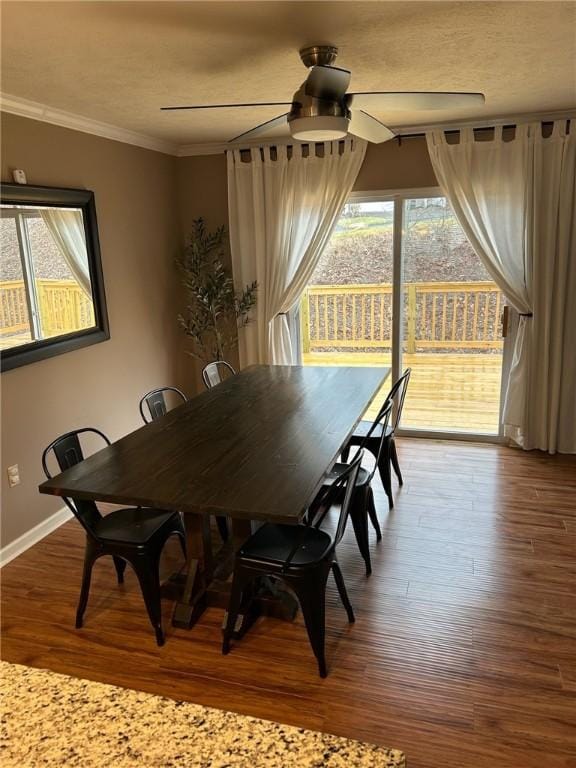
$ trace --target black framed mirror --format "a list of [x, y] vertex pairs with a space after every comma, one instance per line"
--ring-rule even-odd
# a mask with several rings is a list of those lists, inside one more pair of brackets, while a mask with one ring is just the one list
[[4, 371], [110, 339], [99, 243], [94, 194], [90, 190], [68, 189], [3, 183], [0, 188], [0, 362]]

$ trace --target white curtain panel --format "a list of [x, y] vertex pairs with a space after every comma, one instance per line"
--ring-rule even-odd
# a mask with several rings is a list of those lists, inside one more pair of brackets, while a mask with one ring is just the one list
[[538, 125], [533, 130], [529, 183], [527, 246], [532, 255], [531, 285], [533, 314], [532, 351], [527, 388], [528, 400], [525, 428], [525, 447], [565, 453], [576, 453], [576, 121], [572, 120], [570, 135], [566, 134], [566, 121], [556, 121], [551, 137], [543, 138]]
[[41, 209], [41, 214], [43, 219], [72, 273], [86, 295], [92, 299], [92, 294], [82, 212], [78, 210], [54, 209]]
[[472, 129], [462, 129], [458, 143], [448, 145], [444, 131], [432, 131], [427, 134], [428, 149], [437, 178], [470, 242], [488, 271], [520, 316], [503, 410], [504, 432], [525, 449], [538, 448], [549, 451], [576, 452], [576, 425], [574, 414], [576, 363], [574, 351], [568, 348], [568, 330], [576, 328], [574, 311], [567, 297], [576, 295], [576, 265], [574, 261], [574, 154], [575, 132], [566, 135], [566, 120], [554, 124], [552, 135], [544, 140], [540, 123], [518, 125], [513, 139], [505, 141], [501, 127], [496, 128], [492, 140], [476, 140]]
[[239, 332], [240, 366], [257, 363], [268, 364], [295, 364], [297, 360], [286, 315], [298, 302], [330, 237], [343, 207], [351, 191], [365, 156], [366, 141], [348, 137], [343, 143], [329, 142], [323, 144], [323, 155], [317, 155], [314, 144], [307, 155], [303, 145], [294, 143], [290, 156], [287, 146], [251, 148], [249, 153], [236, 150], [227, 152], [230, 242], [235, 285], [239, 289], [256, 279], [259, 283], [255, 320]]

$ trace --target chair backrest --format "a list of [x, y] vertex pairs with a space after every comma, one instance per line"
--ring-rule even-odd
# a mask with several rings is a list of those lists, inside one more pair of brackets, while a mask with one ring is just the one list
[[217, 385], [223, 381], [223, 378], [227, 378], [232, 375], [237, 375], [235, 370], [227, 361], [214, 361], [205, 366], [202, 372], [203, 381], [207, 389], [209, 389]]
[[392, 433], [394, 433], [400, 421], [410, 377], [411, 373], [411, 368], [406, 368], [403, 374], [393, 385], [387, 397], [386, 402], [394, 402], [396, 399], [396, 408], [392, 428]]
[[[61, 471], [68, 469], [84, 460], [84, 455], [79, 438], [81, 434], [89, 433], [97, 435], [104, 441], [106, 445], [111, 445], [110, 441], [105, 434], [94, 428], [82, 428], [64, 434], [57, 438], [42, 452], [42, 465], [45, 475], [50, 480], [53, 476], [48, 467], [48, 457], [52, 452]], [[71, 499], [64, 497], [64, 501], [88, 533], [93, 535], [93, 527], [97, 520], [101, 519], [101, 515], [95, 503], [89, 500]]]
[[386, 435], [390, 422], [393, 406], [393, 400], [387, 398], [367, 433], [359, 445], [357, 453], [360, 453], [365, 448], [368, 441], [374, 434], [377, 429], [381, 426], [381, 434], [375, 461], [367, 482], [371, 482], [378, 467]]
[[330, 485], [325, 487], [315, 502], [312, 524], [319, 528], [331, 506], [341, 500], [341, 507], [334, 542], [335, 546], [339, 543], [344, 533], [350, 509], [351, 500], [364, 452], [360, 449], [354, 458]]
[[[144, 422], [147, 424], [163, 416], [167, 413], [167, 407], [165, 397], [165, 392], [174, 392], [181, 398], [183, 402], [188, 402], [184, 393], [176, 387], [167, 386], [152, 390], [142, 397], [139, 404], [140, 413]], [[150, 418], [146, 417], [145, 406], [147, 406]]]

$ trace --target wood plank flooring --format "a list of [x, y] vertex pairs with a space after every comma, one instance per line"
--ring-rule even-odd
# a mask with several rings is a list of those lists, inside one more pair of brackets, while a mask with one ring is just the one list
[[83, 630], [73, 629], [82, 566], [83, 536], [75, 521], [67, 524], [2, 570], [2, 656], [7, 660], [174, 697], [402, 749], [411, 768], [568, 768], [576, 767], [576, 457], [526, 454], [499, 446], [407, 439], [398, 442], [405, 487], [394, 486], [396, 505], [389, 513], [379, 481], [374, 487], [384, 538], [379, 546], [372, 540], [374, 574], [367, 580], [352, 535], [347, 533], [340, 549], [340, 560], [358, 621], [350, 627], [331, 581], [328, 589], [327, 634], [328, 679], [319, 679], [300, 616], [293, 624], [262, 617], [226, 658], [220, 654], [222, 610], [210, 609], [192, 631], [174, 630], [169, 624], [171, 602], [164, 601], [167, 645], [156, 648], [133, 573], [128, 574], [124, 588], [116, 586], [112, 562], [98, 562]]

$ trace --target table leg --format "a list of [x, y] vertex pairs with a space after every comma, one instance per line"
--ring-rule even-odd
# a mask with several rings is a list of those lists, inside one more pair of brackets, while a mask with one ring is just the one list
[[[240, 638], [262, 613], [284, 619], [294, 620], [298, 609], [297, 599], [279, 581], [263, 576], [256, 580], [245, 592], [232, 637]], [[251, 533], [254, 528], [258, 523], [241, 520], [232, 520], [234, 551], [236, 551]], [[223, 630], [227, 622], [227, 611], [225, 611], [222, 626]]]
[[[185, 571], [179, 578], [179, 592], [172, 619], [173, 626], [190, 630], [208, 606], [227, 609], [234, 562], [234, 554], [251, 534], [254, 526], [259, 524], [244, 520], [232, 519], [232, 538], [222, 546], [214, 557], [211, 541], [210, 517], [198, 514], [184, 513], [187, 544], [187, 561]], [[297, 600], [278, 582], [264, 577], [257, 580], [250, 589], [246, 591], [238, 619], [234, 636], [239, 637], [243, 635], [260, 614], [264, 613], [285, 619], [293, 619], [297, 611]], [[222, 623], [225, 627], [227, 613]]]
[[172, 622], [174, 627], [190, 629], [196, 622], [207, 606], [207, 586], [212, 581], [213, 565], [210, 528], [210, 519], [207, 515], [184, 513], [186, 531], [187, 555], [186, 574], [183, 592], [175, 606]]
[[[237, 619], [233, 634], [233, 637], [238, 638], [242, 636], [254, 622], [260, 613], [258, 605], [254, 603], [253, 598], [258, 585], [252, 584], [244, 593], [241, 607]], [[232, 531], [233, 549], [234, 553], [240, 548], [243, 543], [252, 533], [254, 525], [251, 521], [246, 520], [232, 519]], [[223, 631], [227, 622], [228, 612], [226, 609], [223, 619], [222, 627]], [[232, 570], [228, 581], [231, 583], [232, 575]]]

